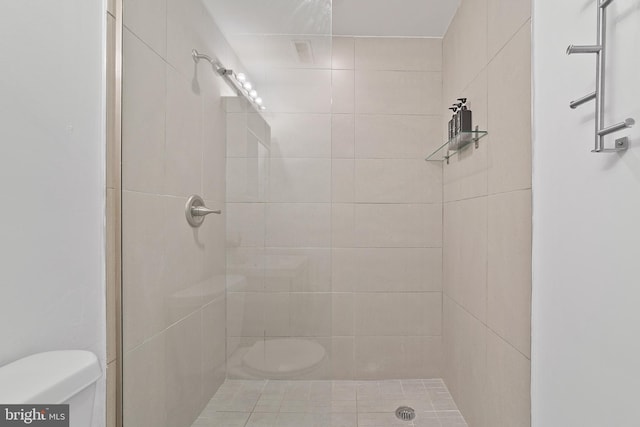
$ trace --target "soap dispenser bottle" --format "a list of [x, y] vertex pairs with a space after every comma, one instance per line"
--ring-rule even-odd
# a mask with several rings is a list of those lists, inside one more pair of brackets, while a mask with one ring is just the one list
[[449, 110], [452, 110], [454, 114], [452, 116], [448, 123], [448, 140], [452, 140], [455, 136], [455, 130], [456, 126], [455, 121], [457, 109], [457, 107], [450, 107]]
[[463, 132], [472, 132], [472, 111], [468, 109], [466, 105], [467, 99], [465, 98], [458, 98], [458, 101], [460, 101], [460, 107], [456, 114], [457, 116], [456, 124], [457, 124], [456, 134], [459, 134]]

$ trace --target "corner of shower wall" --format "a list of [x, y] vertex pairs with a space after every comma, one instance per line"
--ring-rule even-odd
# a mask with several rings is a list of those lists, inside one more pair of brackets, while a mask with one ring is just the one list
[[[471, 146], [453, 156], [444, 167], [444, 267], [444, 379], [466, 420], [473, 427], [530, 426], [531, 211], [531, 0], [484, 1], [463, 1], [443, 40], [444, 110], [459, 97], [466, 97], [476, 126], [489, 131], [477, 149]], [[446, 118], [441, 125], [446, 129]]]

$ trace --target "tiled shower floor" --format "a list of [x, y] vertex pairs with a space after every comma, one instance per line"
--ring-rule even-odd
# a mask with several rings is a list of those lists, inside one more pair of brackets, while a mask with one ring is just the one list
[[[465, 422], [443, 381], [439, 379], [423, 380], [373, 381], [281, 381], [227, 380], [212, 399], [192, 427], [386, 427], [405, 426], [428, 427], [467, 427]], [[395, 416], [395, 410], [400, 406], [410, 406], [416, 410], [416, 418], [412, 421], [400, 421]]]

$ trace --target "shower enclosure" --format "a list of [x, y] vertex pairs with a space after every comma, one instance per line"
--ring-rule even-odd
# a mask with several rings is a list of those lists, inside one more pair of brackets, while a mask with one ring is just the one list
[[[155, 3], [125, 0], [123, 46], [123, 427], [160, 427], [272, 425], [321, 426], [396, 425], [396, 407], [411, 406], [417, 415], [415, 425], [466, 425], [442, 381], [442, 164], [424, 163], [423, 157], [443, 139], [441, 39], [382, 39], [332, 36], [332, 1], [172, 0]], [[223, 212], [206, 216], [198, 228], [188, 224], [184, 206], [192, 195], [201, 196], [205, 207]], [[195, 61], [192, 50], [211, 59]], [[412, 418], [411, 411], [403, 411], [399, 418]]]

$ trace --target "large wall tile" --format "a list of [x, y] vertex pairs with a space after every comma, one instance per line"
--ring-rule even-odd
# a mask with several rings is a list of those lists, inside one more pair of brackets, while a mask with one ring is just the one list
[[356, 246], [355, 231], [355, 204], [339, 203], [333, 203], [331, 206], [331, 244], [333, 248], [346, 247], [352, 247]]
[[123, 291], [123, 331], [124, 351], [129, 351], [164, 328], [164, 312], [165, 290], [163, 286], [163, 275], [165, 267], [165, 235], [157, 231], [165, 228], [165, 202], [161, 196], [124, 191], [123, 196], [123, 223], [122, 227], [123, 241], [123, 275], [124, 286]]
[[263, 247], [237, 247], [235, 242], [231, 241], [227, 235], [226, 260], [226, 287], [229, 292], [258, 291], [264, 290], [265, 272], [265, 264], [264, 260], [265, 256]]
[[444, 301], [443, 332], [445, 370], [445, 381], [459, 408], [470, 426], [493, 427], [485, 423], [485, 406], [487, 374], [487, 338], [485, 325], [445, 295]]
[[355, 323], [355, 334], [361, 336], [441, 336], [442, 298], [440, 292], [427, 292], [425, 293], [355, 293], [354, 319]]
[[251, 132], [247, 128], [247, 118], [245, 113], [233, 113], [229, 112], [226, 116], [226, 157], [237, 157], [241, 158], [254, 157], [258, 157], [258, 149], [259, 139]]
[[459, 91], [468, 85], [488, 63], [487, 42], [488, 21], [487, 16], [487, 0], [463, 0], [443, 40], [443, 72], [447, 77], [445, 81], [446, 92]]
[[[531, 24], [524, 26], [495, 58], [489, 65], [488, 73], [489, 101], [489, 129], [491, 133], [491, 142], [489, 146], [489, 193], [495, 193], [530, 188], [532, 176], [531, 123]], [[507, 104], [515, 102], [518, 108], [503, 108]]]
[[532, 4], [531, 0], [488, 0], [488, 52], [489, 58], [493, 58], [495, 55], [515, 34], [526, 21], [530, 19]]
[[438, 203], [442, 201], [442, 164], [428, 163], [421, 159], [411, 160], [359, 160], [355, 160], [355, 201], [359, 203]]
[[355, 339], [351, 336], [334, 336], [331, 341], [331, 375], [334, 380], [349, 380], [354, 379], [355, 365], [354, 349], [355, 345]]
[[373, 158], [386, 159], [422, 159], [432, 150], [442, 143], [440, 116], [398, 115], [357, 115], [355, 119], [355, 152], [356, 158], [363, 159]]
[[486, 401], [486, 425], [493, 427], [529, 427], [531, 423], [531, 401], [530, 392], [531, 364], [529, 360], [490, 330], [487, 330], [487, 385], [485, 397]]
[[[238, 69], [239, 62], [228, 45], [225, 38], [215, 24], [207, 11], [203, 2], [199, 0], [166, 0], [167, 6], [167, 62], [177, 70], [184, 78], [189, 79], [198, 74], [212, 77], [210, 65], [205, 61], [200, 61], [197, 65], [191, 56], [192, 49], [196, 49], [200, 52], [216, 56], [227, 68]], [[230, 88], [224, 93], [230, 95], [234, 93]]]
[[271, 143], [270, 156], [288, 158], [331, 158], [331, 114], [282, 114], [270, 114], [267, 119], [271, 127]]
[[165, 374], [167, 388], [165, 405], [167, 412], [167, 425], [190, 425], [197, 418], [201, 405], [201, 397], [202, 377], [201, 373], [202, 355], [202, 337], [200, 312], [197, 312], [167, 329], [165, 333], [166, 338], [164, 352], [166, 357]]
[[202, 197], [212, 202], [214, 206], [223, 206], [226, 200], [226, 146], [225, 142], [226, 128], [226, 121], [221, 109], [224, 100], [220, 97], [221, 88], [225, 83], [219, 80], [209, 79], [203, 76], [199, 80], [201, 84], [201, 93], [202, 107], [201, 111], [202, 123]]
[[421, 373], [424, 378], [434, 377], [439, 371], [441, 341], [440, 337], [418, 337], [382, 336], [380, 337], [355, 337], [355, 379], [361, 380], [382, 379], [392, 379], [415, 378], [417, 373]]
[[[291, 331], [292, 336], [309, 337], [331, 337], [332, 315], [332, 293], [323, 293], [315, 292], [313, 293], [290, 293]], [[274, 310], [279, 309], [274, 306]]]
[[128, 190], [160, 194], [165, 181], [164, 176], [165, 125], [166, 85], [166, 75], [165, 64], [161, 58], [128, 31], [124, 29], [123, 66], [123, 106], [122, 137], [123, 187]]
[[260, 86], [264, 94], [263, 98], [269, 102], [269, 111], [279, 113], [331, 113], [331, 70], [293, 69], [278, 69], [266, 71], [264, 80]]
[[226, 172], [226, 194], [227, 202], [258, 202], [265, 201], [266, 190], [265, 188], [268, 183], [266, 173], [263, 166], [266, 159], [258, 157], [250, 158], [228, 158]]
[[226, 367], [225, 343], [226, 339], [226, 297], [221, 297], [204, 306], [201, 312], [202, 332], [202, 370], [203, 374], [202, 381], [201, 406], [205, 405], [215, 393], [225, 379]]
[[333, 253], [333, 283], [334, 291], [380, 292], [401, 292], [440, 291], [442, 287], [442, 251], [438, 248], [334, 248]]
[[163, 58], [166, 54], [166, 22], [167, 14], [166, 0], [128, 0], [123, 2], [123, 15], [124, 25]]
[[350, 70], [332, 70], [332, 113], [353, 113], [354, 109], [354, 72]]
[[332, 37], [332, 69], [336, 70], [349, 69], [354, 69], [354, 46], [355, 42], [353, 37]]
[[331, 202], [331, 159], [294, 159], [286, 158], [277, 159], [273, 158], [270, 163], [269, 192], [269, 201], [274, 202]]
[[350, 203], [354, 202], [355, 188], [354, 189], [355, 169], [354, 159], [332, 159], [332, 201], [342, 203]]
[[167, 425], [167, 382], [166, 373], [167, 369], [166, 338], [165, 332], [155, 336], [133, 350], [124, 354], [123, 375], [127, 380], [123, 391], [123, 416], [127, 423], [131, 425], [147, 427], [154, 427]]
[[354, 293], [340, 293], [334, 292], [332, 295], [332, 304], [331, 308], [332, 312], [332, 328], [331, 332], [333, 336], [350, 336], [354, 335]]
[[446, 294], [479, 319], [485, 322], [486, 316], [487, 292], [487, 198], [477, 198], [455, 202], [446, 203], [444, 209], [444, 245], [443, 249], [444, 259], [444, 289]]
[[162, 281], [167, 293], [164, 303], [166, 327], [187, 316], [200, 308], [204, 302], [202, 298], [188, 298], [190, 294], [207, 287], [205, 264], [207, 237], [206, 230], [212, 226], [212, 221], [221, 220], [220, 218], [209, 218], [209, 223], [195, 230], [188, 225], [184, 216], [184, 209], [186, 198], [164, 197], [166, 217], [162, 231], [164, 235], [165, 253], [164, 268]]
[[165, 194], [177, 196], [188, 196], [192, 194], [202, 194], [202, 164], [203, 158], [202, 123], [202, 100], [198, 94], [193, 92], [192, 85], [172, 68], [167, 66], [167, 106], [165, 164]]
[[263, 294], [260, 303], [264, 311], [262, 327], [263, 329], [263, 336], [272, 337], [284, 337], [291, 336], [292, 332], [292, 309], [282, 309], [291, 306], [293, 299], [291, 294], [287, 292], [268, 292]]
[[228, 203], [226, 206], [226, 216], [227, 220], [226, 227], [226, 231], [229, 242], [242, 247], [264, 247], [265, 243], [265, 204], [261, 203]]
[[488, 229], [488, 312], [487, 325], [526, 356], [530, 356], [531, 338], [531, 290], [532, 270], [531, 266], [532, 222], [531, 189], [492, 196], [488, 199], [489, 224]]
[[332, 148], [331, 152], [332, 158], [354, 158], [354, 116], [351, 114], [333, 114], [332, 119], [331, 135], [332, 141]]
[[357, 204], [354, 209], [354, 238], [356, 247], [440, 247], [442, 242], [442, 208], [440, 204], [425, 205], [367, 204]]
[[331, 206], [327, 204], [314, 204], [300, 203], [296, 204], [286, 203], [268, 203], [267, 208], [267, 229], [266, 240], [267, 246], [278, 247], [330, 247], [331, 241]]
[[379, 71], [356, 71], [355, 80], [355, 112], [361, 114], [412, 114], [437, 115], [441, 113], [442, 74], [438, 72]]
[[227, 328], [227, 335], [230, 337], [258, 337], [263, 336], [264, 330], [264, 307], [263, 302], [264, 292], [229, 292], [227, 296], [226, 320]]
[[266, 247], [265, 251], [264, 272], [265, 290], [275, 292], [331, 292], [331, 250], [327, 248], [282, 248]]
[[355, 68], [361, 70], [385, 70], [408, 71], [441, 71], [442, 47], [442, 40], [437, 38], [363, 38], [355, 38]]

